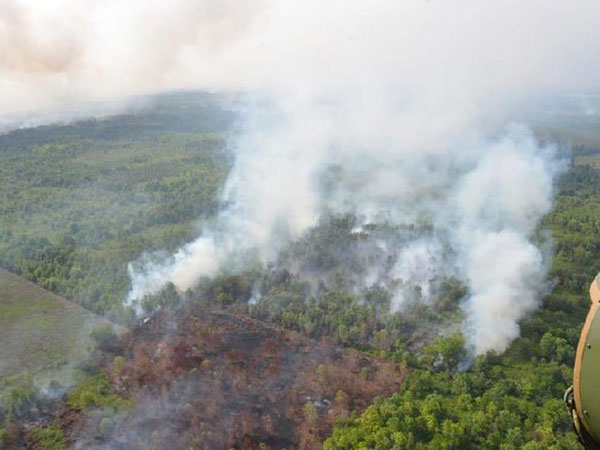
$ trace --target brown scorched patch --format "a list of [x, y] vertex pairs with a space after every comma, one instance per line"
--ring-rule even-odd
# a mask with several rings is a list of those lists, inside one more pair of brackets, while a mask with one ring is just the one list
[[396, 365], [363, 354], [271, 327], [243, 315], [236, 315], [220, 311], [204, 311], [187, 307], [172, 317], [160, 316], [130, 333], [124, 343], [127, 362], [121, 374], [112, 378], [116, 389], [122, 395], [134, 400], [136, 406], [116, 427], [108, 438], [95, 435], [90, 430], [98, 429], [89, 419], [73, 429], [70, 438], [86, 448], [139, 449], [318, 449], [331, 431], [336, 420], [355, 410], [362, 411], [378, 396], [387, 396], [398, 390], [404, 377], [404, 371]]

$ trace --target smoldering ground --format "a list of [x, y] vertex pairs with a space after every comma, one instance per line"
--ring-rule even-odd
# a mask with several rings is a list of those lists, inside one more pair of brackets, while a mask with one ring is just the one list
[[[133, 448], [186, 448], [193, 447], [228, 448], [262, 448], [265, 444], [275, 448], [316, 448], [332, 429], [336, 416], [347, 416], [350, 410], [365, 408], [376, 395], [390, 395], [401, 383], [405, 374], [397, 365], [296, 334], [276, 329], [249, 318], [221, 311], [214, 311], [188, 304], [170, 318], [163, 314], [133, 332], [125, 341], [123, 350], [128, 362], [114, 376], [114, 384], [117, 390], [136, 400], [132, 410], [121, 414], [110, 411], [99, 411], [77, 419], [72, 427], [76, 448], [128, 449]], [[308, 402], [322, 415], [317, 422], [307, 420], [303, 411]], [[360, 370], [366, 367], [370, 375], [368, 380], [359, 377]]]

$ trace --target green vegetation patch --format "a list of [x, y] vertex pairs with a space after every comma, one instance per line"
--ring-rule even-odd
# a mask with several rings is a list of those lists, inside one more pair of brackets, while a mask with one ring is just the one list
[[7, 445], [9, 442], [9, 437], [8, 433], [4, 428], [0, 428], [0, 445]]
[[5, 423], [10, 423], [23, 416], [31, 405], [35, 400], [35, 391], [33, 383], [33, 377], [29, 374], [19, 374], [19, 375], [4, 377], [0, 378], [0, 424]]
[[556, 364], [528, 364], [511, 367], [491, 364], [484, 358], [479, 358], [472, 369], [464, 373], [434, 372], [427, 370], [418, 370], [412, 373], [401, 392], [384, 401], [379, 401], [370, 407], [359, 417], [337, 427], [332, 437], [325, 442], [325, 450], [378, 450], [401, 449], [437, 450], [441, 449], [472, 450], [500, 449], [555, 450], [579, 449], [579, 445], [571, 429], [570, 421], [561, 398], [565, 386], [570, 383], [570, 369]]
[[66, 442], [63, 432], [58, 426], [54, 425], [48, 427], [38, 428], [34, 428], [29, 431], [28, 436], [31, 439], [37, 444], [36, 448], [43, 450], [62, 450], [65, 448]]
[[68, 394], [67, 404], [71, 407], [78, 410], [86, 410], [92, 408], [97, 408], [110, 409], [117, 411], [130, 409], [132, 405], [131, 401], [123, 399], [115, 393], [110, 384], [108, 377], [103, 373], [85, 376], [72, 391]]

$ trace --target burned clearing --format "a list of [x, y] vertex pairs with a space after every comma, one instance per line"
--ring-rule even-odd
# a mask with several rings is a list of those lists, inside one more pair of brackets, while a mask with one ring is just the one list
[[119, 394], [134, 401], [135, 405], [125, 418], [113, 423], [109, 438], [103, 437], [100, 430], [101, 414], [73, 417], [73, 413], [63, 412], [60, 420], [76, 444], [74, 448], [184, 449], [263, 449], [321, 448], [322, 442], [330, 433], [337, 419], [347, 418], [353, 411], [362, 411], [377, 397], [390, 395], [399, 389], [406, 372], [398, 365], [275, 328], [245, 316], [216, 310], [210, 311], [187, 306], [171, 317], [162, 314], [131, 332], [123, 341], [124, 367], [116, 368], [110, 363], [106, 368], [113, 376], [113, 386]]

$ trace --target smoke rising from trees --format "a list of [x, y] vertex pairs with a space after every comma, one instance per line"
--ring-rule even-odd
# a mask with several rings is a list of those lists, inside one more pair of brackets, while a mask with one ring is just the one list
[[[472, 352], [503, 351], [519, 333], [518, 322], [537, 307], [543, 292], [546, 266], [543, 253], [532, 240], [537, 224], [551, 206], [553, 181], [561, 166], [555, 146], [539, 144], [525, 125], [511, 124], [515, 106], [539, 97], [594, 88], [600, 41], [596, 26], [600, 5], [584, 0], [574, 2], [460, 1], [301, 2], [281, 1], [240, 2], [138, 1], [79, 2], [67, 0], [43, 6], [35, 2], [0, 2], [0, 114], [9, 117], [80, 103], [111, 100], [169, 89], [231, 89], [253, 93], [241, 116], [240, 129], [229, 142], [236, 161], [222, 195], [224, 208], [199, 238], [163, 261], [130, 265], [132, 287], [129, 304], [171, 281], [182, 290], [251, 254], [271, 262], [285, 245], [301, 236], [327, 214], [353, 213], [364, 223], [429, 224], [434, 230], [398, 254], [393, 276], [419, 287], [426, 297], [431, 274], [454, 274], [467, 284], [465, 335]], [[330, 183], [322, 182], [333, 167], [340, 175]], [[401, 291], [394, 296], [394, 308], [402, 308]], [[447, 244], [451, 254], [438, 251]]]

